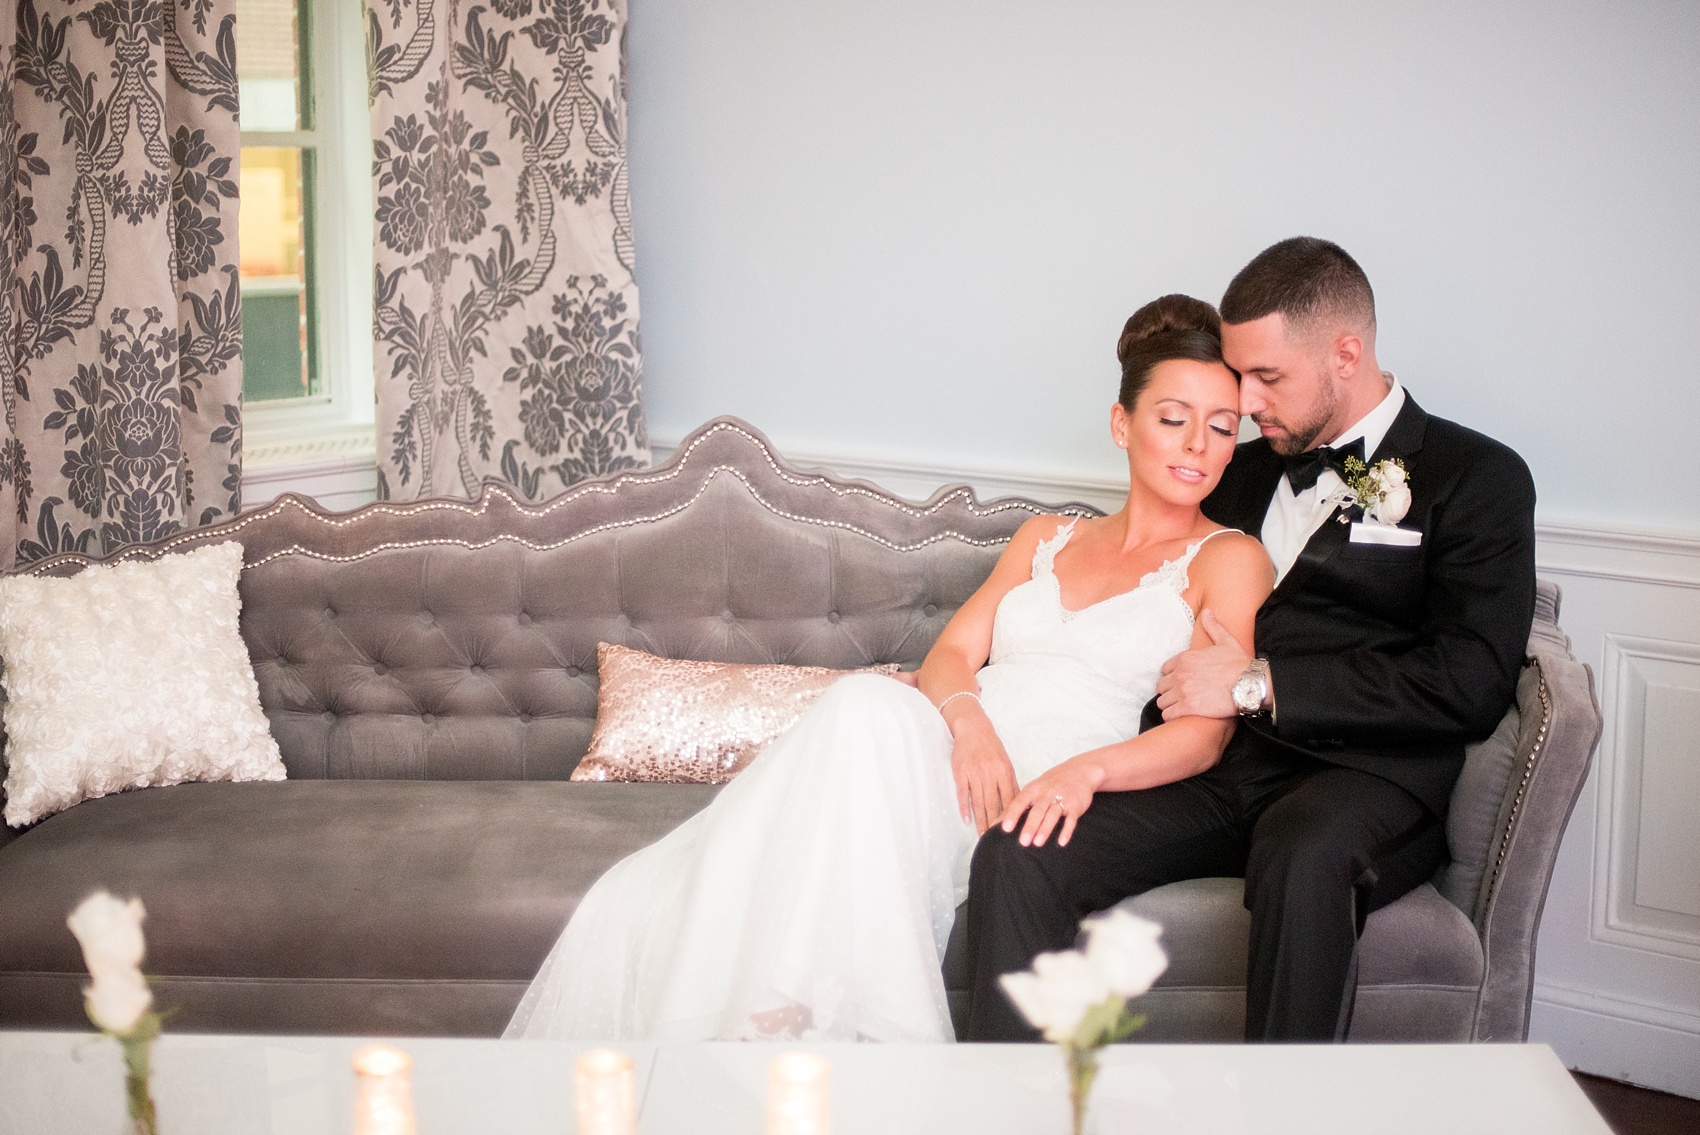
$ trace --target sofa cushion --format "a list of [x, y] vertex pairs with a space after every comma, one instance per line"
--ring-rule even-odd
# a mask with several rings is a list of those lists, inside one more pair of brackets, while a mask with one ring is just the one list
[[1166, 885], [1125, 900], [1119, 906], [1164, 927], [1161, 943], [1170, 957], [1170, 965], [1154, 985], [1166, 987], [1220, 987], [1243, 988], [1246, 975], [1246, 957], [1250, 917], [1243, 905], [1244, 880], [1237, 878], [1200, 878]]
[[11, 576], [0, 580], [0, 654], [5, 660], [7, 776], [4, 822], [20, 827], [89, 798], [135, 788], [197, 781], [282, 780], [286, 771], [261, 709], [258, 686], [238, 626], [243, 547], [232, 540], [156, 561], [95, 565], [69, 579]]
[[[1475, 1001], [1485, 967], [1481, 945], [1471, 921], [1428, 883], [1370, 915], [1359, 948], [1358, 994], [1351, 1039], [1469, 1040]], [[1244, 907], [1242, 878], [1200, 878], [1166, 885], [1125, 900], [1118, 906], [1163, 925], [1162, 943], [1170, 958], [1169, 967], [1134, 1005], [1148, 1020], [1134, 1039], [1145, 1042], [1222, 1042], [1239, 1040], [1243, 1034], [1245, 977], [1250, 918]], [[968, 975], [961, 909], [945, 961], [945, 978], [957, 1023], [965, 1019]]]
[[[1354, 1041], [1401, 1040], [1467, 1041], [1484, 964], [1480, 942], [1469, 919], [1427, 883], [1369, 916], [1359, 945], [1357, 994], [1350, 1035]], [[1148, 1041], [1235, 1041], [1243, 1035], [1246, 958], [1250, 919], [1243, 905], [1243, 880], [1213, 877], [1171, 884], [1124, 901], [1122, 907], [1165, 925], [1164, 944], [1170, 954], [1171, 966], [1138, 1004], [1148, 1023], [1137, 1039]]]
[[[51, 1006], [56, 1023], [74, 1026], [81, 1016], [76, 990], [84, 969], [64, 919], [76, 902], [97, 887], [143, 898], [148, 907], [146, 972], [179, 989], [258, 978], [275, 985], [438, 983], [502, 982], [515, 1002], [589, 885], [618, 859], [660, 837], [712, 799], [713, 786], [588, 784], [549, 782], [304, 781], [275, 783], [180, 785], [88, 801], [41, 823], [0, 851], [0, 1010], [0, 1026], [24, 998], [3, 991], [50, 988], [68, 1004]], [[243, 1027], [241, 1004], [206, 1013], [188, 1000], [173, 1024], [178, 1029]], [[43, 1024], [38, 1003], [27, 1023]]]
[[1429, 884], [1425, 884], [1369, 916], [1359, 947], [1359, 986], [1423, 986], [1462, 988], [1474, 995], [1482, 980], [1485, 965], [1481, 942], [1471, 921]]
[[790, 728], [828, 688], [847, 673], [895, 674], [896, 664], [849, 671], [823, 667], [747, 664], [667, 658], [609, 643], [597, 644], [600, 683], [596, 725], [591, 745], [568, 779], [599, 782], [728, 783], [775, 738]]
[[[1369, 915], [1359, 947], [1359, 986], [1417, 984], [1473, 987], [1479, 985], [1484, 967], [1480, 943], [1471, 922], [1428, 883]], [[1243, 904], [1243, 880], [1236, 878], [1205, 878], [1169, 884], [1123, 901], [1119, 906], [1166, 927], [1162, 941], [1172, 961], [1155, 986], [1244, 987], [1250, 918]]]

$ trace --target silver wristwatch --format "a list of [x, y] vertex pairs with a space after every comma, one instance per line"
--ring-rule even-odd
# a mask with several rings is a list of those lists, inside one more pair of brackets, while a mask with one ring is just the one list
[[1232, 688], [1232, 700], [1240, 715], [1248, 716], [1260, 714], [1269, 698], [1270, 676], [1269, 663], [1263, 659], [1253, 659], [1248, 667], [1237, 679]]

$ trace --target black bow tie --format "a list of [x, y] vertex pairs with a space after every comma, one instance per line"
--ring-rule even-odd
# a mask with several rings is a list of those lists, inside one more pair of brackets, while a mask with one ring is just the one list
[[1285, 473], [1294, 494], [1301, 493], [1315, 485], [1324, 468], [1332, 468], [1345, 480], [1345, 464], [1348, 457], [1356, 458], [1361, 463], [1364, 459], [1364, 443], [1361, 437], [1337, 449], [1325, 446], [1284, 457]]

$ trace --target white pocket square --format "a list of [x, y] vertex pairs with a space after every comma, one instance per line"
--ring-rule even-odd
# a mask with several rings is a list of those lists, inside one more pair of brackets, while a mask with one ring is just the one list
[[1409, 547], [1421, 546], [1423, 535], [1419, 530], [1403, 528], [1386, 524], [1352, 522], [1349, 540], [1354, 543], [1376, 544]]

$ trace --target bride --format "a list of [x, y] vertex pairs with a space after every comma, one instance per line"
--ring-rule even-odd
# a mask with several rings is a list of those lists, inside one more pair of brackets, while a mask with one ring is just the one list
[[777, 1039], [947, 1041], [954, 1037], [939, 967], [978, 835], [991, 825], [1022, 826], [1022, 842], [1066, 841], [1096, 792], [1154, 787], [1199, 773], [1218, 761], [1234, 723], [1187, 717], [1138, 734], [1140, 716], [1166, 658], [1223, 630], [1250, 644], [1255, 612], [1271, 588], [1272, 566], [1256, 539], [1212, 525], [1198, 508], [1232, 457], [1239, 425], [1237, 379], [1222, 360], [1217, 312], [1203, 301], [1171, 294], [1130, 316], [1116, 351], [1124, 369], [1119, 401], [1111, 410], [1111, 437], [1126, 451], [1131, 484], [1124, 509], [1097, 520], [1036, 516], [1017, 531], [988, 579], [952, 618], [918, 672], [918, 688], [876, 674], [843, 677], [698, 814], [657, 843], [617, 863], [588, 892], [524, 996], [505, 1036], [613, 1040]]

